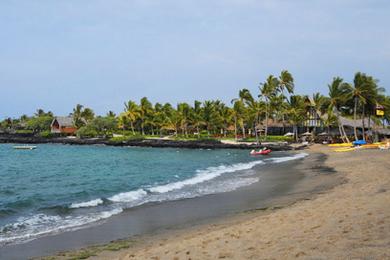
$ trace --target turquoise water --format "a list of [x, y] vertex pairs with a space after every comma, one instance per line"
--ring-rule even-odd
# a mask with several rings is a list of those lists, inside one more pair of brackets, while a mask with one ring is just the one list
[[10, 144], [0, 144], [0, 245], [28, 240], [44, 235], [84, 227], [101, 221], [121, 212], [125, 209], [151, 202], [157, 202], [202, 196], [208, 194], [230, 191], [259, 181], [259, 176], [252, 170], [253, 166], [269, 163], [276, 163], [299, 158], [302, 154], [292, 156], [284, 153], [276, 153], [271, 157], [250, 157], [247, 150], [202, 150], [159, 148], [113, 147], [103, 146], [77, 146], [46, 144], [38, 145], [37, 150], [14, 150]]

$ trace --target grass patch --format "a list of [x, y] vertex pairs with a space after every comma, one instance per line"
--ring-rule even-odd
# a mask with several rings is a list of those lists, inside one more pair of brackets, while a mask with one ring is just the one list
[[[263, 136], [262, 136], [258, 139], [262, 142], [292, 142], [293, 140], [293, 138], [292, 137], [284, 136], [267, 136], [267, 138], [266, 138]], [[248, 142], [255, 142], [256, 140], [256, 138], [254, 137], [250, 137], [248, 138], [247, 138], [239, 140], [239, 141]]]
[[114, 142], [124, 142], [132, 140], [141, 140], [145, 139], [145, 137], [140, 135], [133, 135], [129, 136], [125, 136], [113, 137], [109, 139], [109, 141]]

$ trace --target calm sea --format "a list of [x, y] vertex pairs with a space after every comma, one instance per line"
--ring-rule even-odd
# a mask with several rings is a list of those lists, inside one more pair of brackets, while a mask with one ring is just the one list
[[257, 165], [282, 162], [304, 157], [303, 153], [298, 154], [274, 153], [268, 157], [251, 157], [246, 150], [202, 150], [159, 148], [113, 147], [103, 146], [77, 146], [46, 144], [38, 145], [37, 150], [14, 150], [11, 144], [0, 144], [0, 245], [30, 240], [44, 235], [82, 228], [120, 213], [125, 209], [151, 202], [161, 202], [230, 191], [257, 182], [262, 177], [252, 169]]

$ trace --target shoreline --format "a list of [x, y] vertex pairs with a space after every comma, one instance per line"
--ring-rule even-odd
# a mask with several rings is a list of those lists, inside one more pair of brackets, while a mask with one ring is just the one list
[[82, 139], [78, 138], [67, 138], [63, 137], [47, 138], [32, 136], [26, 136], [8, 135], [0, 134], [0, 144], [12, 143], [19, 144], [57, 144], [80, 145], [96, 145], [119, 146], [155, 147], [158, 148], [177, 148], [200, 149], [256, 149], [264, 146], [265, 145], [275, 151], [281, 151], [300, 150], [306, 148], [306, 145], [293, 145], [281, 142], [269, 143], [264, 143], [259, 145], [252, 143], [244, 143], [222, 142], [218, 140], [171, 140], [158, 138], [154, 139], [138, 139], [123, 141], [110, 141], [109, 139], [99, 138]]
[[[333, 153], [330, 148], [318, 145], [310, 148], [311, 153], [321, 152], [328, 156], [327, 160], [324, 165], [326, 170], [335, 170], [333, 176], [340, 178], [338, 185], [324, 189], [322, 182], [308, 197], [304, 196], [294, 202], [269, 209], [262, 209], [246, 212], [198, 227], [183, 229], [173, 233], [122, 244], [129, 248], [106, 249], [91, 251], [87, 249], [71, 252], [75, 255], [89, 252], [93, 256], [89, 259], [249, 259], [288, 259], [293, 258], [316, 259], [388, 259], [390, 255], [390, 210], [387, 205], [390, 200], [390, 174], [388, 170], [390, 166], [390, 153], [377, 150], [362, 150], [355, 153]], [[316, 171], [319, 166], [314, 164], [306, 170]]]
[[[261, 259], [265, 258], [278, 259], [294, 258], [339, 259], [357, 258], [386, 259], [390, 257], [390, 210], [387, 206], [390, 199], [389, 153], [376, 150], [364, 150], [353, 153], [334, 153], [327, 147], [318, 145], [310, 148], [310, 153], [324, 153], [327, 157], [322, 169], [319, 164], [299, 165], [311, 173], [324, 171], [331, 172], [331, 175], [316, 175], [336, 177], [338, 181], [331, 187], [325, 188], [322, 181], [318, 182], [311, 178], [306, 179], [308, 183], [300, 183], [304, 186], [311, 182], [320, 185], [311, 192], [290, 203], [273, 202], [273, 207], [242, 212], [200, 225], [167, 231], [157, 234], [117, 241], [101, 246], [86, 248], [57, 255], [54, 259], [65, 259], [71, 256], [92, 256], [88, 259], [254, 259]], [[369, 170], [374, 167], [375, 171]]]
[[[29, 256], [49, 255], [59, 251], [69, 250], [86, 247], [97, 244], [105, 244], [113, 240], [142, 236], [153, 236], [157, 233], [165, 233], [173, 229], [182, 228], [186, 229], [194, 224], [201, 225], [232, 217], [241, 212], [267, 208], [275, 206], [275, 197], [283, 197], [296, 200], [295, 196], [307, 196], [307, 194], [297, 193], [292, 184], [300, 182], [308, 176], [301, 168], [301, 162], [296, 160], [259, 168], [262, 171], [252, 169], [261, 175], [261, 181], [234, 191], [209, 195], [188, 199], [160, 203], [148, 204], [126, 210], [122, 213], [112, 217], [100, 225], [92, 226], [87, 228], [39, 238], [27, 243], [7, 246], [4, 247], [0, 256], [8, 258], [17, 256], [21, 258]], [[303, 160], [310, 157], [314, 160], [309, 166], [320, 162], [324, 157], [319, 154], [306, 156]], [[154, 219], [147, 216], [159, 216]], [[291, 172], [291, 168], [299, 168]], [[285, 201], [279, 203], [290, 203]], [[196, 213], [192, 210], [196, 208]]]

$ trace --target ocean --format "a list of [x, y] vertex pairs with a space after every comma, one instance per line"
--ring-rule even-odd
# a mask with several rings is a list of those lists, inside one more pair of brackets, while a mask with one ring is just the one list
[[306, 153], [273, 152], [270, 156], [252, 157], [247, 150], [221, 150], [121, 147], [42, 144], [35, 150], [14, 150], [11, 144], [0, 144], [0, 246], [28, 241], [43, 236], [82, 228], [95, 225], [127, 209], [149, 203], [162, 203], [169, 201], [190, 198], [231, 191], [261, 181], [261, 165], [285, 162], [306, 157]]

